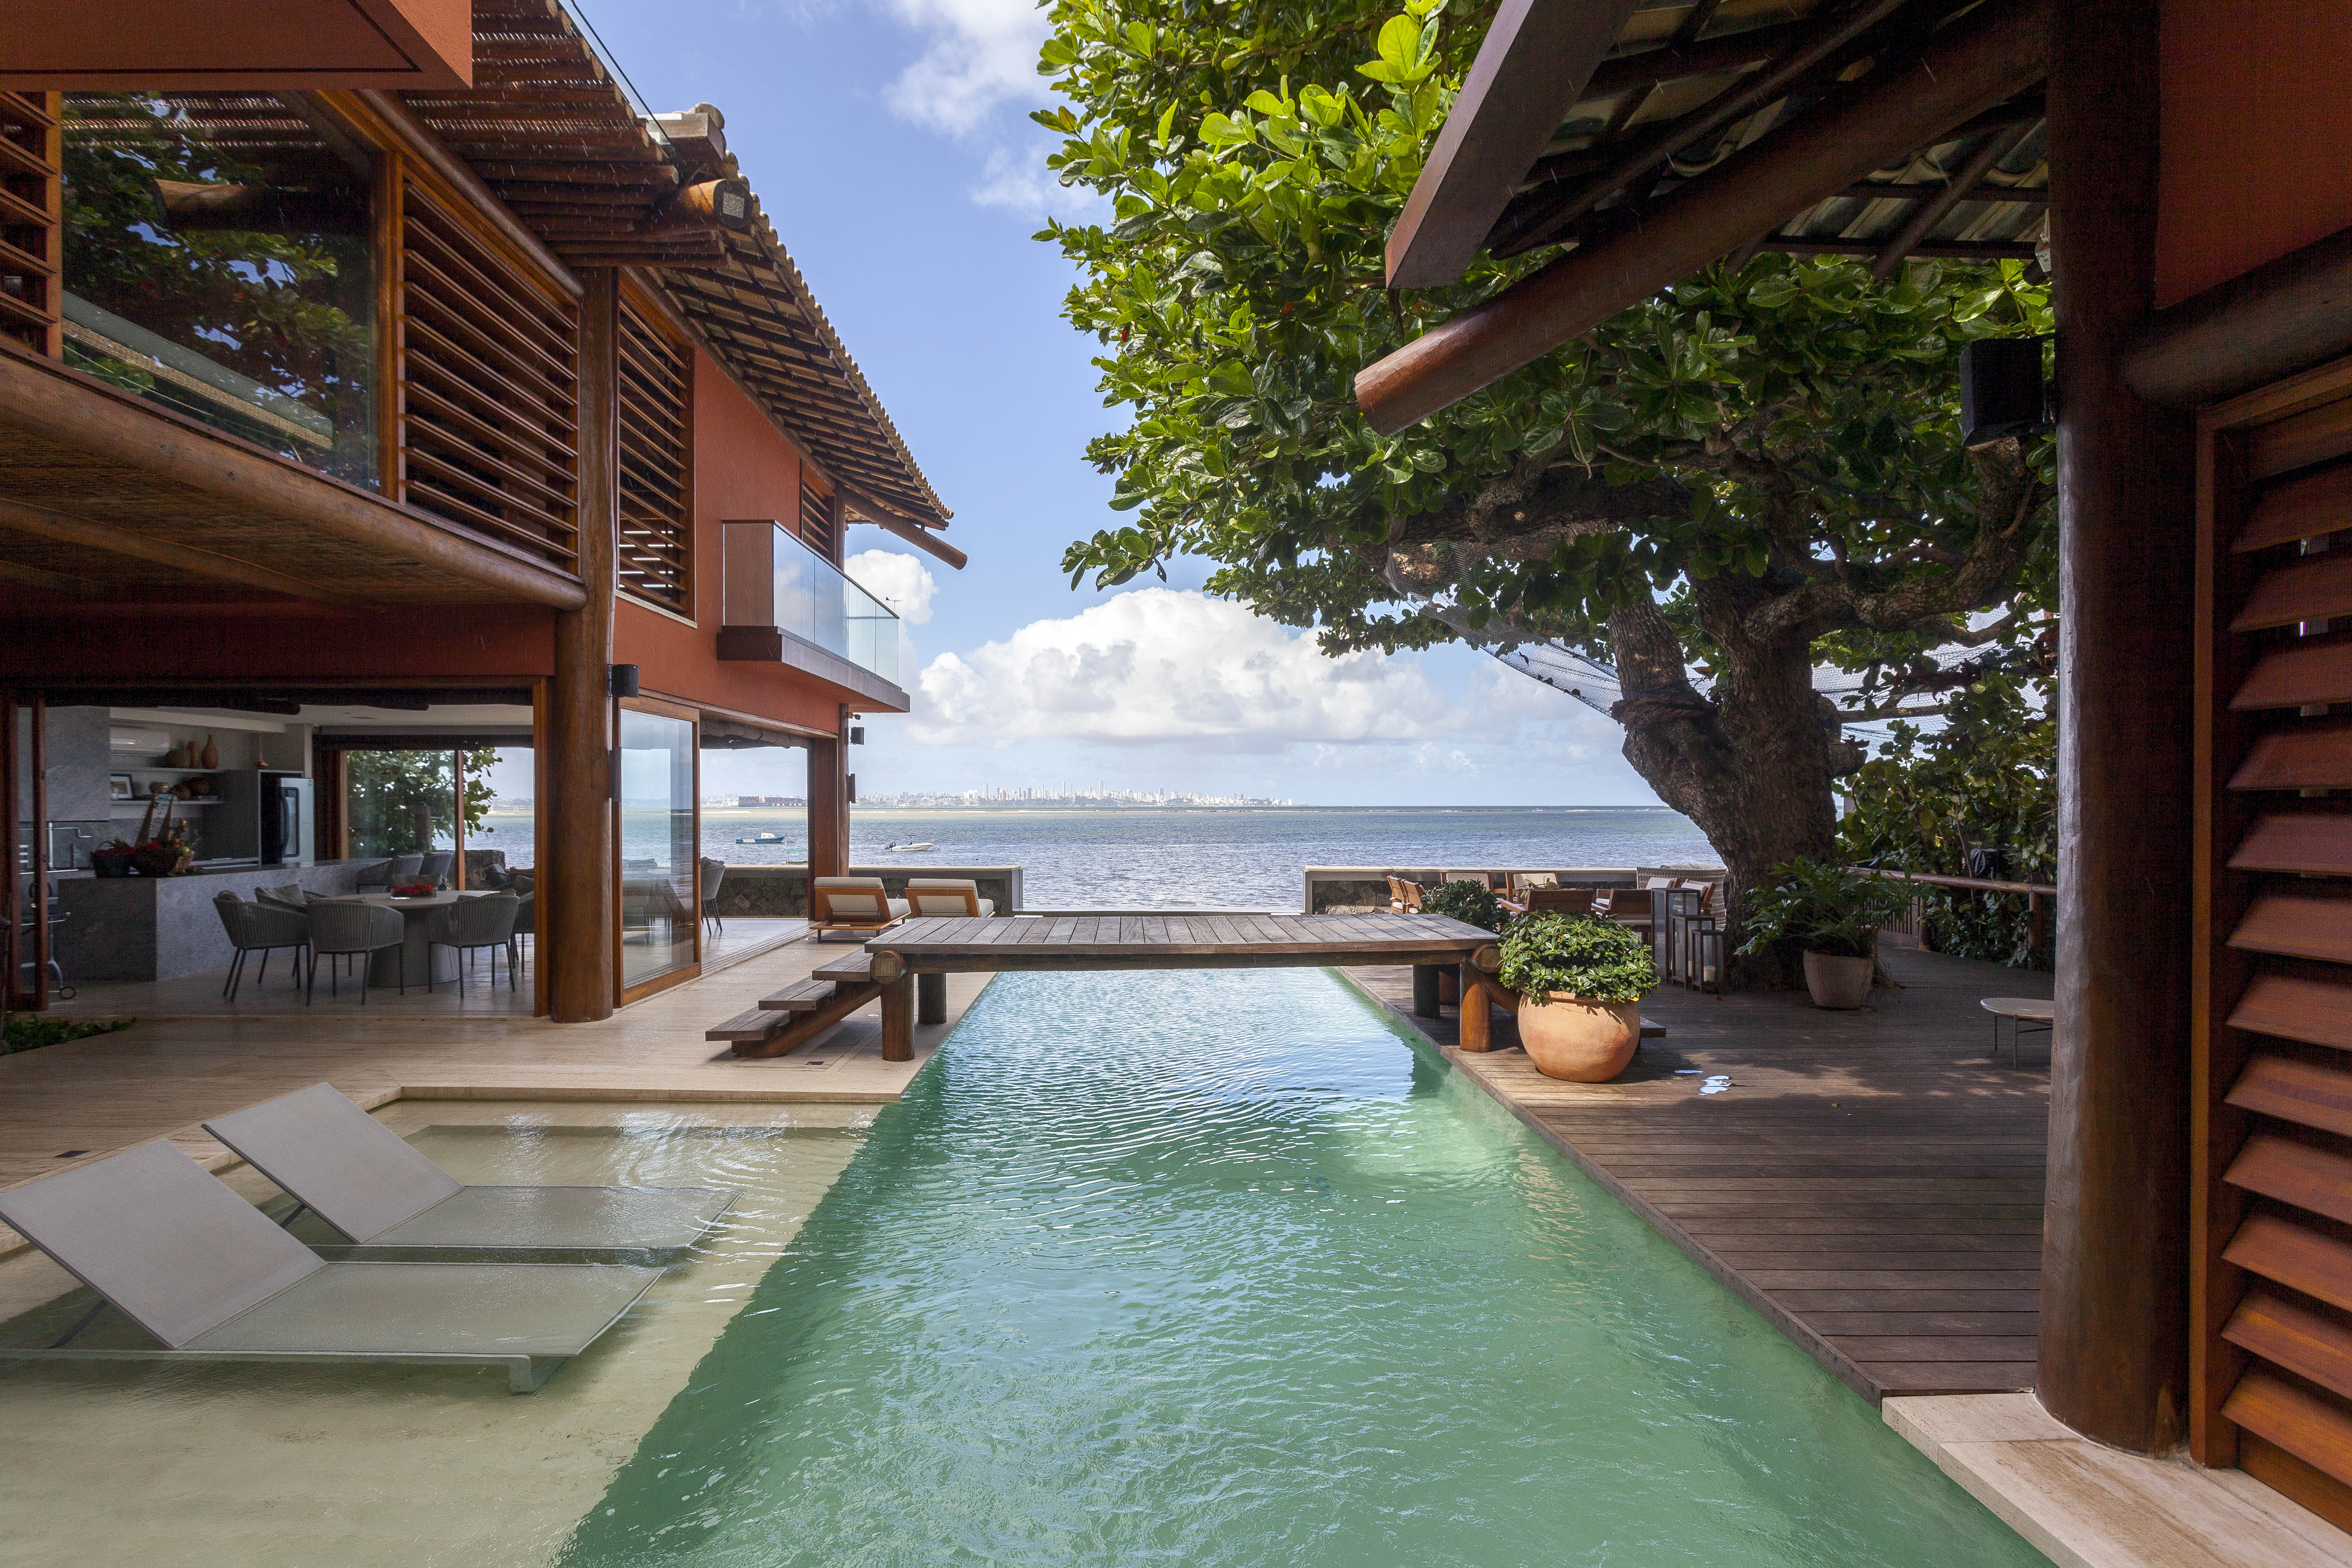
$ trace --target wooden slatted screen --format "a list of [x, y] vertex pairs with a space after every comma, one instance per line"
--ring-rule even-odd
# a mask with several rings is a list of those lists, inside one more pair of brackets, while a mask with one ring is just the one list
[[577, 306], [445, 207], [413, 178], [403, 183], [399, 282], [399, 499], [571, 571], [577, 560], [576, 485], [578, 314]]
[[2198, 908], [2192, 1447], [2205, 1464], [2236, 1465], [2336, 1522], [2352, 1529], [2352, 369], [2350, 360], [2210, 410], [2200, 424]]
[[835, 497], [803, 464], [800, 495], [799, 536], [811, 548], [838, 566], [842, 561], [842, 543]]
[[61, 151], [58, 95], [52, 93], [0, 93], [0, 333], [43, 356], [57, 357], [61, 352], [62, 206], [59, 175]]
[[691, 475], [691, 364], [689, 345], [642, 315], [624, 299], [621, 308], [619, 351], [621, 379], [618, 401], [618, 518], [617, 579], [621, 590], [691, 619], [693, 616]]

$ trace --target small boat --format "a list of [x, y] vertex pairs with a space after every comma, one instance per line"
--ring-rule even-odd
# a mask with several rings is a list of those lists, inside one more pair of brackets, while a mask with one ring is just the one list
[[935, 843], [928, 841], [919, 841], [901, 843], [894, 841], [885, 846], [886, 852], [895, 851], [908, 852], [929, 851], [936, 847]]
[[789, 843], [797, 841], [795, 837], [771, 832], [761, 832], [755, 837], [738, 838], [735, 842], [745, 845], [759, 845]]

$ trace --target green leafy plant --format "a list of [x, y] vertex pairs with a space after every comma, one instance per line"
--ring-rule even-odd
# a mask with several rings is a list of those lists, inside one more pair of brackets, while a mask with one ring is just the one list
[[[1386, 290], [1382, 249], [1474, 58], [1490, 8], [1300, 0], [1209, 6], [1189, 0], [1051, 0], [1040, 68], [1065, 101], [1035, 118], [1059, 142], [1046, 161], [1065, 184], [1110, 205], [1103, 219], [1066, 216], [1042, 232], [1078, 269], [1064, 314], [1097, 344], [1102, 393], [1121, 416], [1087, 448], [1126, 520], [1067, 548], [1071, 581], [1116, 587], [1189, 553], [1215, 563], [1206, 586], [1287, 626], [1313, 628], [1326, 653], [1555, 640], [1614, 665], [1628, 698], [1614, 708], [1638, 774], [1710, 837], [1729, 869], [1732, 914], [1777, 862], [1835, 852], [1835, 784], [1865, 761], [1842, 723], [1925, 715], [1914, 681], [1878, 679], [1956, 640], [2003, 655], [2039, 634], [2032, 611], [2055, 605], [2053, 442], [2040, 436], [1968, 449], [1960, 444], [1957, 359], [1971, 340], [2050, 332], [2049, 291], [2025, 262], [1918, 261], [1879, 281], [1865, 260], [1768, 253], [1698, 271], [1485, 390], [1392, 436], [1374, 431], [1356, 406], [1352, 381], [1361, 368], [1558, 258], [1551, 244], [1504, 259], [1482, 253], [1447, 287]], [[1813, 690], [1820, 664], [1865, 675], [1863, 691], [1841, 708]]]
[[0, 1054], [13, 1054], [129, 1028], [134, 1020], [96, 1020], [47, 1017], [33, 1014], [17, 1013], [6, 1016], [4, 1030], [0, 1030]]
[[1449, 918], [1490, 931], [1502, 931], [1507, 916], [1492, 889], [1476, 882], [1446, 882], [1423, 894], [1423, 911]]
[[[346, 760], [348, 813], [354, 854], [394, 855], [427, 851], [453, 834], [457, 803], [454, 752], [443, 750], [409, 752], [351, 752]], [[499, 760], [494, 748], [476, 748], [466, 751], [466, 825], [468, 834], [480, 833], [496, 793], [488, 784], [488, 773]]]
[[1805, 951], [1846, 957], [1873, 957], [1878, 930], [1909, 903], [1912, 887], [1906, 882], [1859, 873], [1842, 864], [1801, 858], [1772, 868], [1775, 879], [1750, 892], [1748, 904], [1747, 940], [1740, 951], [1754, 952], [1771, 942], [1793, 942]]
[[1501, 982], [1530, 1004], [1540, 1005], [1554, 992], [1587, 1000], [1612, 1003], [1638, 1001], [1659, 983], [1648, 942], [1630, 927], [1609, 920], [1558, 914], [1533, 915], [1515, 922], [1502, 942]]

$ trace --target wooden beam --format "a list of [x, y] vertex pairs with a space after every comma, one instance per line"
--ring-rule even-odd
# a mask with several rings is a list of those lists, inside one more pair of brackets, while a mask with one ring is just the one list
[[225, 582], [347, 608], [381, 605], [314, 581], [185, 544], [177, 543], [111, 524], [16, 500], [0, 499], [0, 530], [145, 561], [212, 582]]
[[1975, 190], [1994, 166], [2023, 142], [2033, 127], [2031, 123], [2017, 125], [1991, 137], [1962, 164], [1943, 194], [1927, 199], [1877, 255], [1872, 268], [1874, 278], [1883, 280], [1890, 277], [1906, 258], [1921, 245], [1937, 224]]
[[548, 921], [540, 945], [550, 963], [550, 1014], [559, 1022], [590, 1021], [611, 1016], [617, 999], [613, 707], [610, 687], [616, 574], [618, 273], [605, 268], [586, 273], [581, 307], [577, 503], [579, 565], [586, 603], [555, 618], [555, 667], [550, 690], [548, 734], [539, 742], [549, 752], [554, 805], [548, 815], [552, 841], [540, 858], [540, 906]]
[[848, 807], [846, 798], [846, 710], [842, 709], [839, 728], [834, 734], [811, 740], [807, 748], [806, 784], [807, 863], [813, 884], [815, 878], [845, 876], [848, 863]]
[[446, 184], [467, 196], [477, 216], [494, 226], [574, 299], [581, 298], [581, 280], [497, 197], [472, 167], [450, 152], [414, 114], [394, 93], [370, 89], [350, 95], [400, 142], [403, 151], [433, 170]]
[[2154, 314], [2136, 334], [2126, 353], [2123, 373], [2135, 393], [2153, 403], [2182, 405], [2214, 402], [2352, 352], [2352, 227], [2346, 228]]
[[79, 374], [11, 354], [0, 353], [0, 420], [68, 450], [257, 511], [301, 523], [332, 538], [361, 545], [387, 558], [414, 562], [494, 590], [501, 597], [567, 609], [582, 603], [582, 589], [572, 576], [513, 550], [465, 535], [381, 498], [236, 442]]
[[2058, 0], [2049, 95], [2053, 306], [2057, 336], [2060, 640], [2057, 705], [2067, 716], [2058, 749], [2058, 937], [2037, 1397], [2053, 1416], [2095, 1440], [2137, 1453], [2163, 1453], [2183, 1440], [2188, 1410], [2190, 956], [2194, 828], [2195, 423], [2137, 399], [2122, 379], [2119, 352], [2153, 299], [2159, 156], [2159, 16], [2141, 0]]
[[75, 597], [109, 597], [115, 591], [112, 585], [40, 568], [0, 560], [0, 581], [46, 593]]
[[1864, 77], [1851, 95], [1827, 104], [1717, 164], [1654, 210], [1643, 226], [1571, 253], [1479, 306], [1461, 313], [1359, 373], [1357, 400], [1376, 430], [1392, 434], [1516, 370], [1869, 174], [1930, 143], [1949, 129], [2030, 86], [2045, 75], [2052, 0], [1990, 0], [1905, 65]]
[[1637, 5], [1639, 0], [1504, 0], [1386, 246], [1389, 287], [1438, 287], [1455, 280], [1479, 248], [1545, 143], [1585, 90], [1588, 80]]
[[1701, 76], [1739, 70], [1779, 58], [1814, 25], [1807, 21], [1773, 25], [1696, 42], [1676, 42], [1639, 53], [1606, 58], [1594, 68], [1584, 91], [1585, 100], [1603, 99], [1640, 88]]
[[968, 554], [937, 538], [929, 530], [871, 501], [861, 493], [844, 487], [842, 492], [852, 520], [866, 521], [911, 542], [960, 571], [968, 563]]

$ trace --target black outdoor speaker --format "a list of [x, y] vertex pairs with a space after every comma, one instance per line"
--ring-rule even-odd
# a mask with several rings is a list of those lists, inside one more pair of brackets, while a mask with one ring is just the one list
[[2042, 347], [2041, 338], [1979, 339], [1963, 346], [1959, 365], [1963, 445], [1971, 448], [2040, 428], [2049, 423], [2042, 372]]
[[854, 805], [857, 801], [856, 776], [853, 773], [846, 775], [846, 802]]
[[863, 726], [852, 726], [849, 731], [849, 743], [853, 745], [861, 745], [865, 743], [865, 731]]
[[609, 683], [611, 696], [633, 699], [640, 694], [639, 666], [633, 664], [615, 664], [610, 667]]

